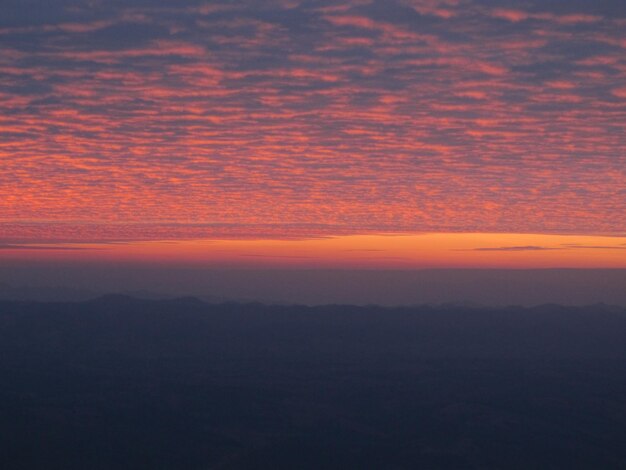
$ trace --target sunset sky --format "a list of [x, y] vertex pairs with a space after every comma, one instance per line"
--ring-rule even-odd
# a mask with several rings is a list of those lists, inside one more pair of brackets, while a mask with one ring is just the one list
[[230, 1], [118, 0], [3, 0], [0, 9], [0, 261], [131, 262], [235, 267], [412, 268], [452, 267], [545, 268], [549, 267], [626, 268], [626, 5], [623, 0], [566, 1], [426, 0], [234, 0]]

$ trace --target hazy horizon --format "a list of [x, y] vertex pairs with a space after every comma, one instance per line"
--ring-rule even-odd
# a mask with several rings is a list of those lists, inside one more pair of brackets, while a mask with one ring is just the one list
[[358, 305], [375, 304], [386, 306], [426, 304], [465, 303], [488, 306], [518, 305], [527, 306], [549, 303], [568, 305], [587, 305], [601, 303], [626, 306], [626, 269], [544, 269], [538, 270], [450, 269], [398, 270], [251, 269], [163, 268], [126, 265], [111, 266], [91, 265], [18, 265], [0, 266], [0, 293], [10, 291], [26, 299], [31, 298], [41, 300], [83, 299], [91, 296], [112, 293], [129, 293], [159, 296], [193, 296], [218, 300], [251, 301], [316, 305], [337, 303]]

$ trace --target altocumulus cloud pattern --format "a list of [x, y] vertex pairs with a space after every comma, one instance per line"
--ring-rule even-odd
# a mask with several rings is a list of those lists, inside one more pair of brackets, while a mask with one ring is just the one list
[[626, 7], [623, 0], [571, 1], [404, 0], [304, 1], [297, 0], [211, 1], [140, 0], [136, 1], [3, 0], [0, 21], [0, 230], [6, 243], [48, 239], [71, 241], [204, 237], [290, 237], [409, 231], [577, 233], [623, 233], [626, 224]]

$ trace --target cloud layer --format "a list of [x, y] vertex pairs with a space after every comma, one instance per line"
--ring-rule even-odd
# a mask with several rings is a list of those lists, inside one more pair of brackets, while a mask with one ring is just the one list
[[304, 1], [285, 0], [190, 2], [165, 1], [78, 1], [5, 0], [0, 25], [0, 238], [16, 240], [100, 240], [208, 237], [292, 237], [405, 231], [579, 233], [623, 233], [626, 229], [626, 11], [622, 0], [589, 2], [544, 1], [516, 2], [465, 0]]

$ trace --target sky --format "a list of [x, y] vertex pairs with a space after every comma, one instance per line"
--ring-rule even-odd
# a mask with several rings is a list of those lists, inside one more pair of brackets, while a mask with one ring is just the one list
[[153, 263], [190, 266], [264, 268], [626, 268], [626, 5], [623, 0], [570, 1], [420, 0], [238, 0], [198, 1], [150, 0], [3, 0], [0, 17], [0, 263]]

